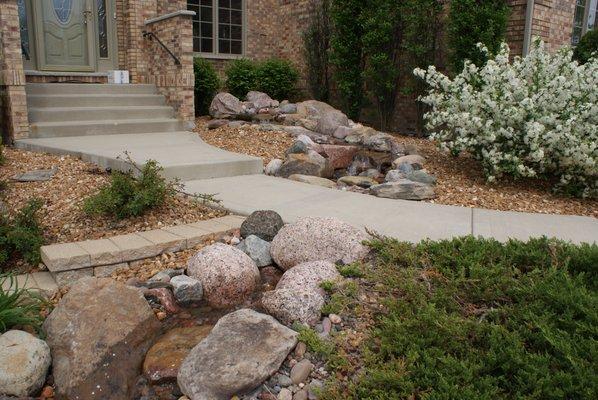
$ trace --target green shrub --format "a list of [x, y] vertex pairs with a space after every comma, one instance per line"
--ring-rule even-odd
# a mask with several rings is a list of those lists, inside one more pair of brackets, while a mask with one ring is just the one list
[[15, 276], [11, 274], [0, 274], [0, 334], [5, 332], [15, 327], [31, 327], [39, 331], [43, 320], [41, 315], [41, 311], [45, 303], [41, 297], [36, 293], [20, 287]]
[[578, 61], [581, 65], [587, 63], [592, 56], [598, 57], [598, 29], [596, 29], [587, 32], [581, 39], [575, 48], [573, 54], [573, 59]]
[[290, 61], [281, 59], [272, 58], [257, 64], [257, 90], [266, 93], [272, 98], [280, 101], [291, 98], [295, 94], [297, 82], [299, 78], [299, 71], [294, 67]]
[[509, 14], [509, 8], [505, 0], [451, 0], [448, 21], [448, 31], [449, 63], [453, 72], [458, 74], [463, 68], [465, 59], [478, 66], [483, 65], [487, 60], [488, 56], [477, 47], [477, 43], [482, 43], [490, 50], [491, 54], [496, 54], [500, 48], [501, 43], [505, 40], [506, 31]]
[[198, 57], [194, 58], [194, 70], [195, 80], [194, 87], [195, 109], [196, 115], [207, 115], [209, 112], [209, 107], [220, 86], [220, 81], [216, 72], [212, 64], [208, 60]]
[[596, 343], [598, 320], [598, 245], [574, 245], [546, 238], [533, 239], [527, 242], [512, 240], [506, 243], [490, 240], [466, 237], [437, 242], [426, 241], [413, 245], [389, 239], [376, 240], [371, 244], [377, 256], [365, 279], [367, 284], [361, 289], [379, 297], [367, 312], [355, 315], [364, 322], [370, 322], [370, 312], [376, 313], [372, 327], [367, 333], [353, 370], [360, 373], [333, 383], [332, 388], [322, 399], [340, 398], [331, 394], [346, 391], [342, 397], [348, 399], [532, 399], [592, 399], [598, 397], [598, 381], [594, 378], [598, 363]]
[[42, 202], [38, 199], [31, 200], [12, 218], [6, 215], [0, 215], [0, 266], [4, 265], [8, 260], [15, 256], [20, 256], [28, 263], [35, 266], [41, 261], [40, 252], [40, 248], [43, 243], [42, 227], [38, 221], [37, 213], [42, 206]]
[[114, 172], [111, 177], [111, 182], [100, 189], [99, 193], [88, 198], [84, 203], [84, 211], [91, 215], [108, 215], [120, 219], [143, 215], [148, 210], [163, 205], [169, 196], [174, 195], [175, 190], [172, 184], [166, 181], [160, 174], [162, 167], [154, 160], [149, 160], [139, 171], [138, 177], [130, 173]]
[[249, 91], [256, 90], [257, 86], [257, 66], [253, 61], [246, 59], [238, 59], [232, 61], [227, 68], [225, 72], [226, 76], [226, 86], [229, 93], [241, 99], [245, 98], [245, 97]]

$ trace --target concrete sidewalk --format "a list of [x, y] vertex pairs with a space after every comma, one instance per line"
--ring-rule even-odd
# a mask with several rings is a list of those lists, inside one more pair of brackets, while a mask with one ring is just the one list
[[471, 234], [501, 240], [515, 238], [524, 240], [545, 235], [577, 243], [598, 241], [598, 219], [587, 217], [505, 212], [378, 198], [373, 196], [331, 189], [263, 175], [242, 176], [192, 181], [185, 182], [188, 192], [217, 194], [224, 207], [237, 214], [247, 215], [256, 210], [271, 209], [281, 214], [285, 222], [292, 222], [299, 216], [333, 216], [359, 227], [366, 227], [379, 233], [407, 241], [415, 242], [426, 238], [443, 239]]

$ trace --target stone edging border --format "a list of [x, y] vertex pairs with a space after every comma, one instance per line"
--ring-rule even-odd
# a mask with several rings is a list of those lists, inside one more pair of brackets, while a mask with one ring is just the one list
[[85, 276], [107, 277], [119, 269], [129, 268], [130, 263], [154, 257], [164, 253], [180, 251], [194, 247], [217, 234], [223, 234], [231, 230], [238, 229], [245, 218], [240, 216], [229, 215], [224, 217], [158, 229], [121, 235], [103, 239], [48, 245], [41, 248], [42, 263], [47, 267], [59, 286], [65, 286]]

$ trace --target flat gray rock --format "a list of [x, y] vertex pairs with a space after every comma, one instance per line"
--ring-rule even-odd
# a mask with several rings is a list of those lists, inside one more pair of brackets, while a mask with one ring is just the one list
[[423, 200], [435, 198], [435, 193], [432, 186], [419, 182], [414, 182], [407, 179], [399, 179], [399, 180], [373, 186], [369, 189], [371, 194], [378, 197], [405, 200]]
[[238, 250], [239, 249], [249, 256], [256, 264], [258, 268], [264, 267], [272, 264], [272, 259], [270, 255], [270, 250], [271, 244], [268, 242], [254, 235], [250, 235], [237, 246]]
[[15, 175], [12, 179], [19, 182], [29, 182], [46, 181], [50, 180], [57, 172], [59, 170], [55, 167], [51, 169], [41, 170], [37, 170], [29, 171], [19, 175]]
[[247, 309], [240, 309], [221, 318], [208, 336], [192, 349], [181, 365], [178, 375], [177, 382], [183, 393], [192, 400], [228, 400], [235, 395], [241, 395], [249, 392], [271, 376], [277, 371], [297, 342], [297, 333], [283, 326], [270, 316]]

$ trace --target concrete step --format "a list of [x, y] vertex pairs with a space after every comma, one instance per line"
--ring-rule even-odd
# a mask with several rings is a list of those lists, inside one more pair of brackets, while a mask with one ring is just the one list
[[154, 94], [88, 94], [84, 95], [78, 94], [54, 94], [50, 95], [48, 94], [38, 95], [27, 95], [28, 106], [33, 108], [50, 107], [97, 107], [120, 106], [156, 106], [165, 105], [165, 100], [162, 95]]
[[54, 94], [62, 94], [64, 95], [71, 94], [156, 94], [157, 92], [155, 85], [147, 84], [97, 84], [73, 83], [28, 83], [26, 86], [26, 93], [31, 95]]
[[167, 106], [126, 106], [116, 107], [112, 106], [110, 107], [55, 107], [29, 108], [29, 119], [31, 123], [48, 122], [73, 121], [98, 120], [117, 119], [115, 120], [135, 119], [172, 118], [174, 115], [172, 108]]
[[162, 118], [146, 119], [109, 120], [72, 121], [62, 122], [52, 122], [34, 123], [30, 125], [30, 138], [52, 138], [95, 135], [99, 136], [106, 135], [111, 135], [139, 133], [171, 132], [183, 129], [179, 120], [168, 118]]
[[162, 175], [170, 179], [193, 180], [245, 175], [260, 174], [263, 170], [263, 164], [260, 158], [233, 153], [208, 145], [195, 133], [178, 131], [178, 132], [107, 135], [94, 135], [88, 136], [20, 139], [15, 142], [16, 147], [27, 150], [32, 151], [72, 155], [85, 161], [95, 163], [102, 167], [117, 170], [127, 170], [129, 166], [121, 159], [123, 152], [127, 151], [135, 162], [140, 165], [151, 159], [158, 161], [163, 168]]

